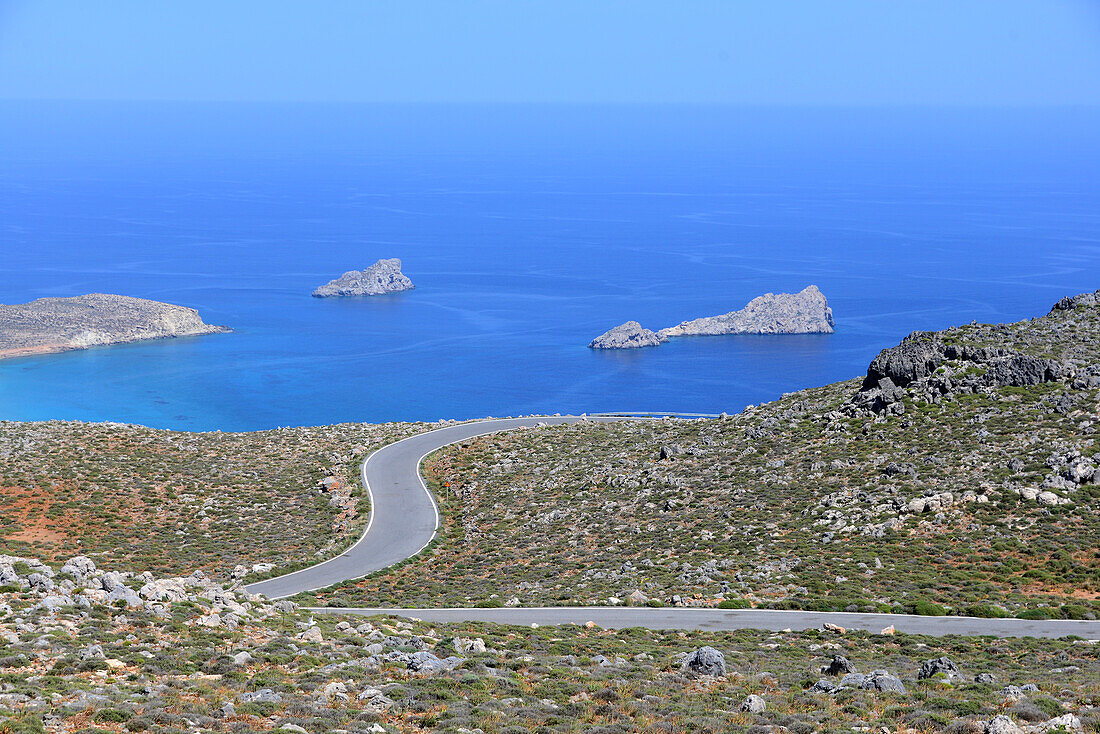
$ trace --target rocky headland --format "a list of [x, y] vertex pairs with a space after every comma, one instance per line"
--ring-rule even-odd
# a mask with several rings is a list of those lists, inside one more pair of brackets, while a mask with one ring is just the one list
[[0, 305], [0, 359], [147, 340], [210, 334], [228, 331], [228, 327], [206, 324], [195, 309], [145, 299], [109, 294], [90, 294], [66, 298], [44, 298], [18, 305]]
[[657, 335], [665, 338], [684, 336], [738, 334], [788, 334], [833, 333], [835, 329], [832, 311], [825, 297], [815, 285], [810, 285], [797, 294], [768, 293], [753, 299], [743, 309], [721, 315], [685, 321], [678, 325], [660, 330]]
[[589, 344], [589, 348], [596, 349], [629, 349], [656, 346], [666, 340], [650, 330], [643, 327], [636, 321], [630, 321], [609, 330], [595, 339]]
[[314, 290], [312, 295], [319, 298], [334, 297], [373, 296], [410, 290], [415, 287], [411, 280], [401, 272], [402, 262], [399, 258], [381, 259], [363, 271], [348, 271], [338, 278]]

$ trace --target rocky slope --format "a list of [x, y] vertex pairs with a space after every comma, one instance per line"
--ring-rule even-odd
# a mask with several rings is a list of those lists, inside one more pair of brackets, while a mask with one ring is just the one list
[[664, 338], [699, 335], [748, 334], [784, 334], [833, 333], [835, 325], [832, 312], [825, 297], [815, 285], [810, 285], [797, 294], [766, 294], [750, 301], [745, 308], [722, 315], [697, 319], [683, 322], [677, 326], [661, 329], [657, 334]]
[[53, 568], [32, 558], [0, 555], [0, 733], [93, 734], [135, 732], [347, 732], [353, 734], [436, 731], [494, 734], [508, 732], [661, 732], [744, 731], [801, 734], [870, 731], [1030, 734], [1100, 730], [1100, 647], [1085, 640], [942, 638], [851, 632], [835, 626], [801, 632], [693, 632], [602, 629], [596, 626], [510, 627], [476, 623], [440, 625], [383, 617], [364, 618], [316, 615], [288, 601], [273, 602], [197, 574], [168, 578], [100, 567], [82, 555]]
[[629, 321], [606, 332], [595, 339], [589, 344], [589, 348], [596, 349], [624, 349], [657, 346], [665, 340], [652, 331], [644, 328], [636, 321]]
[[363, 271], [348, 271], [338, 278], [314, 290], [312, 294], [315, 297], [373, 296], [409, 290], [414, 288], [412, 281], [401, 272], [402, 263], [399, 258], [381, 259]]
[[210, 334], [227, 331], [227, 327], [205, 324], [195, 309], [144, 299], [109, 294], [91, 294], [70, 298], [45, 298], [18, 305], [0, 305], [0, 358], [55, 352], [145, 340]]

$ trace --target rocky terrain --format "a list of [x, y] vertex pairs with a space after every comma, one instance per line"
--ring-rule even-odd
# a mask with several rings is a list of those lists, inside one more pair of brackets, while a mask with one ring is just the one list
[[629, 321], [606, 332], [595, 339], [589, 344], [589, 348], [598, 349], [615, 349], [638, 348], [656, 346], [665, 341], [652, 331], [644, 328], [636, 321]]
[[603, 732], [751, 731], [758, 732], [946, 731], [955, 734], [1031, 734], [1100, 731], [1100, 648], [1094, 641], [927, 637], [849, 632], [837, 627], [796, 633], [611, 630], [592, 625], [539, 628], [470, 624], [434, 625], [408, 620], [317, 615], [288, 601], [271, 602], [197, 573], [166, 578], [143, 572], [103, 569], [82, 555], [52, 566], [27, 557], [0, 556], [0, 732], [317, 732]]
[[398, 258], [381, 259], [363, 271], [348, 271], [341, 276], [314, 290], [312, 296], [319, 297], [373, 296], [409, 290], [414, 288], [412, 281], [401, 272], [402, 262]]
[[228, 579], [238, 564], [250, 570], [249, 581], [256, 580], [276, 565], [281, 569], [304, 565], [337, 552], [360, 536], [370, 511], [358, 474], [360, 462], [375, 448], [429, 427], [425, 424], [341, 425], [318, 428], [288, 428], [252, 433], [187, 433], [124, 425], [69, 422], [20, 423], [0, 421], [0, 552], [32, 555], [54, 563], [80, 552], [100, 561], [162, 573], [178, 574], [201, 570], [213, 578]]
[[723, 420], [672, 420], [548, 427], [480, 438], [446, 449], [426, 463], [445, 516], [441, 537], [426, 555], [410, 563], [315, 595], [318, 602], [339, 605], [516, 605], [637, 603], [881, 611], [982, 616], [1095, 617], [1100, 611], [1100, 446], [1100, 391], [1094, 379], [1100, 359], [1100, 306], [1094, 294], [1063, 301], [1043, 317], [1005, 325], [973, 324], [910, 338], [874, 359], [865, 378], [794, 393]]
[[70, 298], [44, 298], [18, 305], [0, 305], [0, 358], [24, 356], [146, 340], [210, 334], [227, 331], [226, 327], [205, 324], [195, 309], [133, 297], [103, 294], [91, 294]]
[[825, 297], [815, 285], [811, 285], [796, 294], [766, 294], [753, 299], [743, 309], [722, 315], [686, 321], [676, 326], [659, 330], [658, 335], [665, 338], [700, 335], [745, 334], [783, 334], [834, 333], [833, 313]]

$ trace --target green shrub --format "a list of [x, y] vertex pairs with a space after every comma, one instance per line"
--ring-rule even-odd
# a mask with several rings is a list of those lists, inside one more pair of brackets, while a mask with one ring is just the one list
[[1076, 604], [1066, 604], [1061, 607], [1061, 617], [1068, 619], [1083, 620], [1090, 619], [1094, 616], [1088, 608], [1082, 605]]
[[922, 600], [915, 602], [912, 606], [912, 613], [917, 615], [928, 616], [945, 616], [947, 613], [946, 609], [941, 605]]
[[91, 720], [101, 723], [124, 723], [132, 718], [132, 713], [125, 710], [108, 708], [97, 711], [93, 716]]
[[1034, 620], [1044, 620], [1051, 619], [1055, 616], [1052, 609], [1044, 607], [1020, 610], [1016, 615], [1016, 618]]
[[966, 616], [985, 618], [1004, 618], [1009, 616], [1008, 612], [1004, 609], [995, 605], [983, 604], [976, 604], [967, 607], [961, 611]]
[[740, 609], [751, 608], [751, 604], [747, 600], [739, 599], [727, 599], [720, 602], [717, 606], [720, 609]]
[[479, 601], [473, 605], [477, 608], [500, 608], [504, 606], [503, 602], [499, 599], [488, 599]]
[[43, 722], [38, 716], [26, 715], [23, 715], [10, 718], [0, 722], [0, 734], [45, 734], [45, 728]]

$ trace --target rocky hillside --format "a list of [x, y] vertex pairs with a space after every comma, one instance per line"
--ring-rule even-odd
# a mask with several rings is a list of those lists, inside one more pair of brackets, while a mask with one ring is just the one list
[[31, 558], [0, 556], [0, 732], [314, 732], [600, 732], [604, 733], [732, 731], [849, 733], [854, 730], [1010, 734], [1100, 730], [1100, 647], [1083, 640], [945, 638], [812, 630], [798, 633], [605, 630], [593, 625], [539, 628], [470, 624], [434, 625], [383, 617], [369, 619], [311, 614], [288, 601], [271, 602], [197, 574], [167, 578], [104, 568], [79, 555], [54, 568]]
[[195, 309], [143, 299], [107, 294], [92, 294], [69, 298], [45, 298], [18, 305], [0, 305], [0, 358], [31, 355], [154, 339], [211, 334], [226, 331], [226, 327], [205, 324]]
[[1100, 362], [1100, 306], [1093, 294], [1063, 301], [1041, 318], [1004, 325], [970, 325], [912, 337], [875, 359], [865, 378], [798, 392], [724, 420], [674, 420], [545, 428], [482, 438], [446, 450], [428, 463], [444, 509], [444, 534], [428, 555], [402, 567], [316, 596], [333, 604], [564, 604], [649, 603], [895, 611], [940, 614], [1094, 617], [1100, 610], [1100, 463], [1097, 367]]

